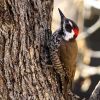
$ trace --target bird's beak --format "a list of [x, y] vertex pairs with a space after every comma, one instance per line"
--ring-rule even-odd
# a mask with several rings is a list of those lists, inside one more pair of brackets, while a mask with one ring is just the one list
[[58, 8], [61, 18], [61, 27], [63, 30], [63, 24], [66, 19], [66, 18], [60, 9]]
[[61, 18], [62, 21], [65, 17], [61, 10], [58, 8]]

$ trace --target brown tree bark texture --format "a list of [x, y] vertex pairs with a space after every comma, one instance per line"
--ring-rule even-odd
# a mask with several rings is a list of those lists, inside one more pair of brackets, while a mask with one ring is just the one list
[[55, 80], [54, 75], [49, 67], [46, 65], [44, 60], [45, 56], [44, 52], [45, 36], [48, 35], [45, 31], [46, 29], [50, 28], [51, 23], [51, 19], [53, 7], [53, 0], [0, 0], [0, 100], [63, 100], [62, 96], [59, 91]]

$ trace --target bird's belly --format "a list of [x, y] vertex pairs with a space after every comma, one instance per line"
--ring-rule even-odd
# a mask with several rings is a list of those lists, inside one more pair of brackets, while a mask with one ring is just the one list
[[70, 42], [66, 44], [67, 43], [62, 43], [59, 50], [59, 57], [63, 65], [64, 64], [66, 66], [70, 65], [71, 66], [75, 64], [77, 59], [77, 54], [78, 50], [76, 40], [75, 42], [71, 42], [70, 44]]

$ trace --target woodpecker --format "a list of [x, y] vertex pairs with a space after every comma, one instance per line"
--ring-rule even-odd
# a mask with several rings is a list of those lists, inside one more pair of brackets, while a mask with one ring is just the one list
[[49, 40], [48, 47], [49, 47], [50, 57], [51, 61], [56, 72], [60, 77], [61, 83], [61, 91], [64, 95], [65, 97], [66, 99], [67, 97], [65, 95], [67, 95], [67, 90], [72, 88], [72, 82], [75, 74], [76, 66], [76, 62], [78, 49], [76, 41], [77, 35], [78, 37], [79, 30], [78, 26], [70, 19], [66, 18], [60, 9], [58, 8], [61, 18], [61, 25], [60, 25], [61, 27], [52, 34]]

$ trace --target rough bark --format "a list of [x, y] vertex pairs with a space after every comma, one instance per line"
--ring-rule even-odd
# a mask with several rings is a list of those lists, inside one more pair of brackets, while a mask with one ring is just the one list
[[54, 75], [51, 70], [52, 68], [48, 67], [45, 62], [44, 57], [45, 59], [45, 54], [44, 50], [46, 35], [47, 35], [46, 31], [49, 27], [50, 29], [51, 22], [51, 18], [53, 6], [53, 0], [1, 0], [0, 3], [0, 100], [61, 100], [62, 96], [59, 91], [57, 86], [56, 81], [54, 78]]

